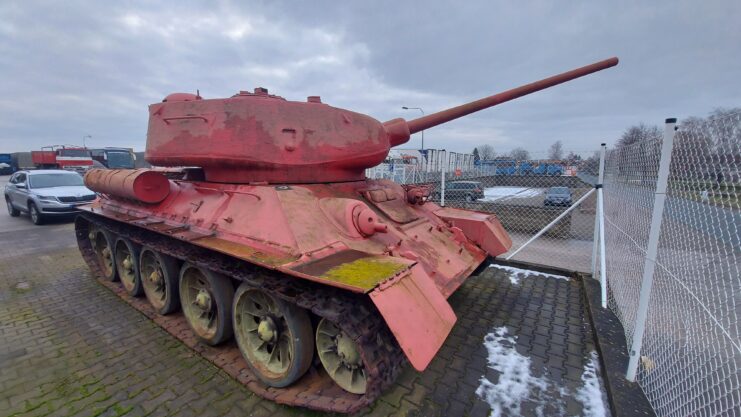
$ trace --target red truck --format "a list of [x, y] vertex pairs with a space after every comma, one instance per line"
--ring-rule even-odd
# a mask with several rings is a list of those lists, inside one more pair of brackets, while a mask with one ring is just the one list
[[83, 172], [93, 166], [93, 160], [90, 154], [90, 151], [84, 148], [76, 147], [58, 146], [52, 146], [42, 147], [40, 151], [31, 151], [32, 163], [39, 169], [63, 169]]

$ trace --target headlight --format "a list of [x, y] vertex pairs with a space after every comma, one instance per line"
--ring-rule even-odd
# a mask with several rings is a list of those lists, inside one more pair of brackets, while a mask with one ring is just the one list
[[56, 197], [50, 196], [38, 196], [39, 199], [45, 201], [58, 201]]

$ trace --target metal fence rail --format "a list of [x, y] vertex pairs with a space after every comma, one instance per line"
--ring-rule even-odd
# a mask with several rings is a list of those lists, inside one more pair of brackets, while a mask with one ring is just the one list
[[[607, 154], [604, 189], [609, 305], [623, 324], [630, 353], [635, 359], [637, 381], [660, 416], [741, 415], [741, 335], [738, 318], [741, 313], [741, 208], [739, 204], [741, 192], [741, 111], [701, 122], [693, 119], [679, 125], [673, 138], [667, 135], [611, 150]], [[667, 139], [674, 141], [663, 182], [660, 178], [660, 159], [662, 148], [667, 149]], [[658, 210], [659, 230], [654, 227], [655, 253], [653, 258], [651, 232]], [[655, 205], [663, 200], [663, 209]]]

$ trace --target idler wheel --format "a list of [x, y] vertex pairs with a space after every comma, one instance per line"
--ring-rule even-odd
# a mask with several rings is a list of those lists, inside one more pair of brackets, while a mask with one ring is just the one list
[[178, 294], [178, 270], [177, 263], [175, 259], [157, 252], [150, 248], [144, 247], [140, 254], [140, 276], [143, 289], [148, 300], [159, 314], [165, 315], [176, 311], [180, 306]]
[[199, 340], [210, 345], [216, 345], [229, 339], [233, 333], [231, 313], [234, 294], [234, 289], [229, 278], [211, 271], [202, 269], [187, 263], [182, 266], [180, 273], [179, 292], [183, 312], [189, 325]]
[[139, 272], [139, 248], [127, 239], [121, 238], [116, 240], [114, 256], [118, 275], [124, 288], [130, 296], [139, 296], [143, 294], [143, 289]]
[[285, 387], [299, 379], [310, 367], [314, 351], [313, 335], [311, 321], [306, 310], [280, 300], [261, 290], [242, 284], [237, 290], [234, 300], [233, 315], [235, 330], [234, 334], [242, 354], [250, 367], [262, 382], [273, 387]]
[[365, 394], [367, 385], [367, 376], [358, 345], [353, 339], [339, 329], [337, 325], [324, 317], [318, 324], [316, 334], [316, 345], [320, 361], [329, 375], [342, 389], [355, 394]]
[[109, 233], [101, 229], [95, 228], [90, 231], [89, 236], [93, 250], [96, 256], [99, 266], [104, 278], [109, 281], [116, 281], [118, 277], [115, 265], [115, 259], [113, 251], [113, 239]]

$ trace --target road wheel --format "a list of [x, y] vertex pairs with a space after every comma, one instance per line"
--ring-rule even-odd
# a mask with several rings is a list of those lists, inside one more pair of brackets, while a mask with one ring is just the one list
[[[117, 281], [117, 273], [115, 263], [115, 257], [113, 251], [113, 240], [109, 234], [101, 229], [96, 228], [91, 231], [90, 236], [92, 247], [98, 261], [99, 267], [104, 279], [108, 281]], [[32, 213], [32, 219], [33, 217], [33, 210]]]
[[316, 334], [316, 344], [319, 357], [322, 364], [329, 375], [342, 389], [355, 394], [364, 394], [367, 386], [367, 376], [361, 356], [358, 344], [343, 332], [335, 324], [324, 317], [318, 324]]
[[232, 319], [231, 314], [234, 295], [234, 289], [230, 280], [225, 276], [185, 263], [181, 269], [179, 287], [180, 300], [184, 314], [189, 325], [199, 340], [210, 345], [216, 345], [229, 339], [233, 333]]
[[31, 202], [30, 204], [29, 202], [29, 212], [32, 222], [36, 225], [41, 225], [43, 224], [45, 219], [35, 204], [36, 203]]
[[139, 266], [140, 275], [143, 289], [146, 296], [151, 305], [156, 309], [159, 314], [166, 315], [175, 312], [180, 307], [180, 303], [178, 293], [178, 269], [177, 262], [174, 258], [164, 255], [145, 246], [140, 253]]
[[474, 200], [473, 196], [469, 194], [468, 193], [465, 197], [466, 202], [473, 202]]
[[8, 212], [11, 217], [17, 217], [20, 215], [20, 211], [16, 208], [13, 205], [8, 196], [5, 197]]
[[129, 295], [136, 296], [142, 295], [143, 289], [139, 272], [139, 248], [127, 239], [120, 238], [116, 240], [115, 246], [114, 257], [116, 264], [117, 273], [125, 289]]
[[309, 368], [313, 359], [314, 345], [312, 326], [308, 313], [303, 309], [273, 297], [264, 291], [242, 284], [238, 289], [234, 300], [233, 315], [235, 330], [235, 336], [242, 354], [250, 367], [262, 382], [273, 387], [285, 387], [299, 379]]

